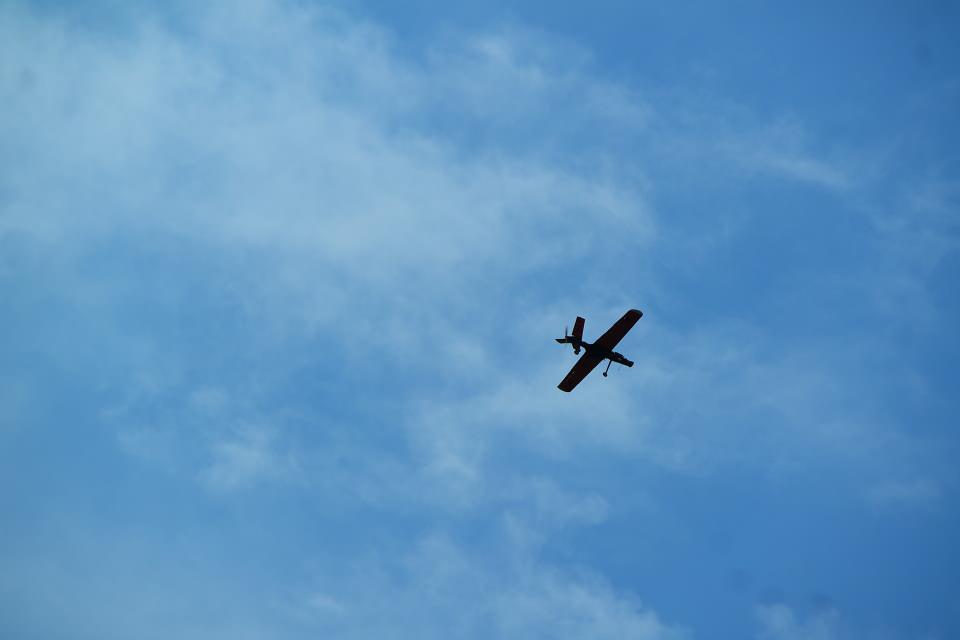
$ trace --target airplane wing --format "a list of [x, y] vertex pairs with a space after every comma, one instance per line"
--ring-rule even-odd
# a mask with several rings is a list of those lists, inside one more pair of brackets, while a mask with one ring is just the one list
[[628, 311], [601, 336], [597, 340], [594, 344], [605, 348], [611, 350], [616, 346], [619, 342], [632, 328], [643, 315], [641, 311], [634, 309]]
[[585, 353], [572, 368], [558, 386], [559, 389], [565, 392], [571, 392], [604, 358], [598, 356]]

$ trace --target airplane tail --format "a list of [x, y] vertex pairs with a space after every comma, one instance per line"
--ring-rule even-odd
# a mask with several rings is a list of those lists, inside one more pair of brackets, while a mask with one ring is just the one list
[[581, 317], [577, 316], [572, 334], [568, 334], [567, 328], [565, 327], [564, 338], [557, 338], [556, 341], [561, 344], [568, 343], [573, 347], [575, 355], [580, 353], [580, 342], [582, 342], [585, 319]]
[[574, 326], [572, 336], [582, 341], [583, 337], [583, 332], [585, 323], [585, 319], [581, 317], [577, 316]]

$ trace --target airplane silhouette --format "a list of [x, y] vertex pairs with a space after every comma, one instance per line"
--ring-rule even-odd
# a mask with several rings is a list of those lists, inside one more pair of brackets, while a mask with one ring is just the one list
[[565, 327], [565, 337], [555, 339], [560, 344], [568, 343], [572, 345], [575, 354], [579, 354], [581, 349], [585, 350], [584, 354], [572, 368], [557, 387], [564, 392], [570, 392], [599, 364], [605, 359], [609, 360], [608, 365], [602, 376], [607, 377], [610, 366], [614, 361], [630, 368], [635, 364], [613, 349], [643, 315], [641, 311], [632, 309], [627, 312], [602, 335], [595, 342], [590, 343], [583, 340], [584, 318], [577, 316], [574, 326], [573, 333], [568, 335]]

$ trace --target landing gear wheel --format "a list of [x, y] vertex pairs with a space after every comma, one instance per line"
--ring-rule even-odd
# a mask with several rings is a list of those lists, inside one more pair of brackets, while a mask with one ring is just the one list
[[607, 366], [604, 372], [603, 371], [603, 376], [606, 377], [608, 376], [608, 372], [612, 363], [612, 360], [610, 360], [609, 362], [608, 360]]

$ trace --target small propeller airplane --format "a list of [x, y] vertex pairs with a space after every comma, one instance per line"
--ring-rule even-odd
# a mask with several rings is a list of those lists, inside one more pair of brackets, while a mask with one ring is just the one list
[[643, 315], [640, 310], [632, 309], [627, 312], [602, 335], [594, 343], [583, 341], [584, 318], [577, 316], [572, 334], [568, 334], [565, 327], [565, 337], [555, 339], [559, 343], [572, 345], [575, 354], [579, 354], [582, 348], [585, 352], [557, 387], [564, 392], [570, 392], [599, 364], [605, 359], [610, 360], [602, 376], [607, 377], [610, 366], [614, 361], [630, 368], [635, 364], [613, 349]]

